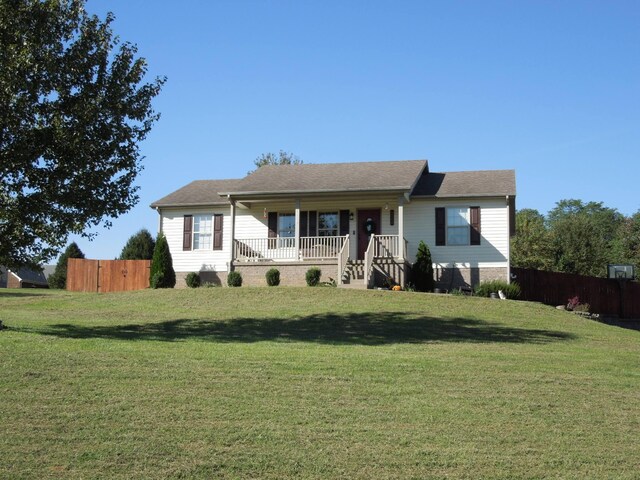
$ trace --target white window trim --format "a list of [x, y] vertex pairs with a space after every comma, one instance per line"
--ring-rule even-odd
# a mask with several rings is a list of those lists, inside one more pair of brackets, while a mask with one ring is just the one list
[[[192, 250], [196, 251], [205, 250], [211, 250], [213, 247], [213, 214], [194, 214], [193, 217], [192, 246]], [[203, 232], [196, 229], [196, 225], [201, 223], [196, 221], [197, 218], [207, 218], [208, 223], [210, 228], [208, 232]], [[200, 246], [202, 242], [196, 242], [196, 238], [197, 234], [200, 238], [205, 237], [209, 237], [208, 246]]]
[[[457, 247], [462, 246], [471, 246], [470, 235], [471, 227], [470, 220], [470, 206], [446, 206], [445, 209], [445, 245]], [[449, 210], [454, 210], [452, 209], [461, 210], [466, 209], [466, 225], [449, 225]], [[462, 230], [463, 228], [466, 232], [465, 239], [465, 243], [452, 243], [448, 240], [450, 239], [449, 234], [450, 229], [457, 229]]]

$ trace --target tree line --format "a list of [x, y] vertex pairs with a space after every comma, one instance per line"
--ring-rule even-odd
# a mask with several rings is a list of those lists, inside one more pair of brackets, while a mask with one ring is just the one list
[[511, 264], [515, 267], [561, 272], [599, 277], [607, 277], [607, 264], [633, 264], [636, 270], [640, 265], [640, 210], [631, 216], [627, 217], [614, 208], [605, 207], [602, 202], [584, 202], [574, 199], [568, 199], [557, 202], [555, 207], [545, 215], [534, 209], [522, 209], [516, 213], [516, 234], [511, 241]]

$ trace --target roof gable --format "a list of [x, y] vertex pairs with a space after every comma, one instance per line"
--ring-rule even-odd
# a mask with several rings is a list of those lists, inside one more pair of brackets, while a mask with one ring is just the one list
[[411, 195], [413, 197], [463, 197], [486, 196], [503, 196], [516, 194], [515, 170], [487, 170], [485, 171], [443, 172], [432, 172], [422, 177], [416, 185]]
[[261, 167], [240, 181], [234, 189], [222, 192], [236, 196], [305, 193], [385, 191], [396, 190], [410, 192], [417, 180], [428, 165], [426, 160], [411, 160], [409, 161], [363, 162], [318, 164], [282, 165], [269, 165]]
[[221, 196], [218, 192], [234, 189], [240, 180], [236, 179], [231, 179], [227, 180], [196, 180], [168, 195], [152, 203], [151, 207], [193, 206], [228, 205], [230, 201], [225, 197]]

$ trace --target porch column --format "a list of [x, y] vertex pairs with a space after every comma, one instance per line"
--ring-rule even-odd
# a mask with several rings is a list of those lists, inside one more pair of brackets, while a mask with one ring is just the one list
[[230, 258], [228, 271], [232, 270], [233, 261], [235, 260], [235, 226], [236, 208], [236, 204], [235, 200], [230, 200], [230, 218], [231, 222], [230, 229], [231, 236], [230, 243], [231, 241], [230, 248]]
[[398, 226], [399, 248], [399, 254], [400, 260], [404, 260], [404, 198], [402, 195], [398, 200]]
[[296, 199], [295, 204], [295, 250], [296, 258], [300, 259], [300, 199]]

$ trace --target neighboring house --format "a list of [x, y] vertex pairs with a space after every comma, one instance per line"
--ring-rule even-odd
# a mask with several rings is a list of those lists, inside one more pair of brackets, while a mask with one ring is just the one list
[[183, 285], [186, 273], [199, 272], [204, 282], [224, 283], [230, 270], [241, 271], [245, 285], [265, 285], [265, 272], [274, 266], [280, 270], [282, 284], [304, 285], [306, 270], [313, 265], [321, 268], [323, 280], [333, 279], [339, 284], [366, 287], [387, 283], [406, 284], [421, 239], [430, 247], [438, 286], [446, 289], [475, 285], [484, 279], [509, 279], [509, 240], [515, 225], [515, 171], [508, 170], [430, 173], [427, 160], [408, 161], [263, 166], [240, 180], [197, 180], [153, 203], [160, 216], [159, 229], [166, 235], [179, 283]]
[[30, 269], [25, 267], [13, 270], [0, 266], [0, 288], [48, 288], [48, 284], [47, 280], [42, 272]]

